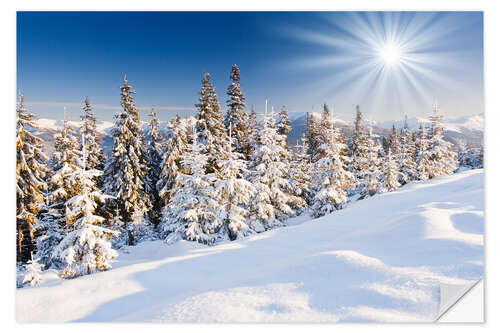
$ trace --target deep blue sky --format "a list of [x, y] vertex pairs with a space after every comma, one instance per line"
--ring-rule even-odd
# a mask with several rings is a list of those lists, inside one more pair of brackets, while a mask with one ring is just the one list
[[[247, 105], [254, 104], [257, 110], [262, 111], [265, 97], [276, 107], [286, 104], [292, 112], [319, 111], [323, 101], [331, 104], [342, 119], [353, 118], [355, 104], [359, 104], [370, 117], [378, 120], [399, 119], [405, 114], [423, 116], [429, 113], [433, 99], [437, 99], [447, 115], [458, 116], [483, 112], [483, 13], [337, 13], [193, 12], [19, 12], [17, 19], [17, 86], [23, 93], [30, 109], [41, 117], [62, 118], [63, 106], [67, 105], [70, 119], [77, 119], [81, 112], [79, 105], [87, 95], [94, 105], [98, 118], [111, 121], [120, 102], [119, 87], [125, 73], [136, 92], [137, 106], [157, 106], [161, 120], [166, 120], [178, 112], [183, 115], [189, 114], [197, 100], [203, 71], [211, 72], [221, 104], [225, 105], [230, 67], [235, 63], [240, 66], [242, 89], [247, 98]], [[392, 35], [406, 40], [414, 65], [403, 72], [386, 69], [384, 73], [369, 70], [373, 59], [373, 37], [382, 44], [392, 30]]]

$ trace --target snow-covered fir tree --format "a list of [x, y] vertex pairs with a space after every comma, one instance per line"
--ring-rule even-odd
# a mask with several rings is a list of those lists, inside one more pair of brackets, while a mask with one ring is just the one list
[[[292, 157], [290, 163], [288, 179], [291, 187], [291, 192], [295, 195], [303, 199], [306, 205], [310, 203], [312, 196], [311, 171], [312, 166], [310, 162], [310, 158], [307, 154], [307, 140], [304, 132], [301, 138], [301, 143], [297, 143], [292, 153]], [[306, 207], [304, 205], [303, 209], [299, 209], [299, 212]]]
[[35, 120], [35, 115], [29, 112], [24, 106], [23, 95], [19, 92], [19, 98], [16, 113], [17, 113], [16, 126], [16, 231], [17, 235], [16, 248], [16, 255], [17, 261], [27, 262], [31, 257], [31, 252], [35, 250], [35, 237], [33, 228], [37, 223], [37, 219], [40, 208], [45, 203], [43, 191], [47, 188], [44, 178], [47, 171], [45, 164], [47, 158], [43, 153], [41, 148], [42, 140], [33, 134], [32, 130], [37, 128]]
[[428, 147], [430, 155], [431, 166], [429, 174], [429, 179], [443, 175], [450, 175], [458, 168], [458, 163], [456, 153], [451, 148], [451, 143], [444, 140], [443, 135], [444, 128], [440, 122], [442, 115], [438, 114], [438, 107], [435, 103], [433, 113], [429, 118], [431, 121], [431, 129], [429, 133], [429, 147]]
[[366, 146], [359, 145], [360, 150], [366, 153], [366, 158], [358, 158], [357, 163], [359, 169], [358, 174], [358, 184], [360, 199], [364, 199], [367, 195], [372, 196], [380, 190], [379, 184], [379, 180], [381, 177], [381, 164], [380, 154], [383, 149], [379, 141], [374, 138], [372, 133], [372, 129], [370, 126], [368, 130], [369, 134], [366, 140]]
[[332, 114], [330, 112], [329, 108], [326, 103], [323, 105], [323, 109], [319, 123], [316, 125], [318, 126], [317, 143], [316, 155], [312, 157], [312, 161], [317, 161], [325, 157], [330, 154], [331, 145], [333, 132]]
[[[85, 150], [87, 155], [87, 159], [85, 163], [87, 170], [95, 169], [100, 170], [104, 169], [105, 162], [105, 158], [101, 144], [101, 141], [98, 135], [97, 130], [96, 118], [92, 111], [92, 107], [88, 98], [86, 96], [83, 107], [84, 115], [80, 117], [83, 122], [79, 132], [84, 135], [83, 136], [85, 143]], [[83, 150], [83, 147], [80, 149]]]
[[315, 217], [319, 217], [341, 208], [347, 201], [347, 191], [354, 185], [355, 181], [353, 174], [347, 170], [349, 159], [347, 152], [348, 148], [340, 129], [333, 126], [333, 117], [325, 103], [322, 116], [321, 127], [321, 133], [322, 143], [319, 148], [319, 153], [316, 161], [312, 166], [313, 174], [312, 179], [315, 189], [315, 194], [312, 200], [311, 214]]
[[257, 115], [253, 105], [251, 105], [251, 110], [249, 114], [249, 118], [247, 128], [249, 144], [248, 146], [249, 148], [249, 155], [245, 159], [249, 160], [255, 147], [257, 141], [258, 129]]
[[415, 147], [416, 176], [418, 180], [424, 180], [429, 179], [431, 172], [431, 168], [432, 168], [429, 148], [429, 142], [426, 128], [421, 124], [417, 133], [416, 132]]
[[259, 232], [279, 226], [283, 225], [282, 220], [294, 213], [292, 207], [302, 207], [305, 203], [303, 199], [293, 194], [288, 175], [288, 170], [289, 166], [286, 162], [285, 156], [289, 154], [281, 144], [283, 137], [278, 134], [275, 122], [274, 113], [264, 115], [255, 151], [252, 155], [250, 169], [247, 179], [255, 186], [257, 190], [256, 194], [250, 202], [249, 207], [251, 213], [250, 220], [250, 225], [253, 230]]
[[110, 264], [118, 255], [116, 251], [112, 249], [112, 245], [109, 239], [118, 236], [119, 232], [101, 226], [106, 224], [103, 217], [95, 215], [96, 208], [98, 203], [103, 203], [110, 196], [102, 194], [100, 190], [95, 188], [95, 179], [103, 173], [97, 169], [86, 170], [82, 167], [73, 172], [70, 176], [73, 182], [78, 184], [78, 193], [73, 197], [68, 200], [65, 204], [66, 211], [65, 216], [69, 232], [54, 250], [53, 255], [56, 258], [65, 262], [65, 266], [61, 273], [62, 276], [68, 278], [86, 274], [90, 274], [96, 270], [105, 270], [111, 268]]
[[231, 133], [232, 129], [230, 126], [229, 130], [230, 136], [230, 140], [227, 145], [227, 159], [223, 159], [219, 161], [219, 171], [215, 185], [215, 196], [219, 206], [219, 218], [223, 220], [225, 232], [230, 240], [238, 239], [253, 233], [246, 223], [245, 218], [249, 212], [242, 206], [248, 204], [251, 199], [255, 194], [256, 189], [250, 182], [243, 178], [243, 174], [247, 171], [244, 155], [237, 152], [236, 147], [232, 145], [235, 140], [231, 139]]
[[311, 159], [311, 162], [313, 162], [318, 153], [318, 147], [322, 144], [320, 139], [321, 133], [318, 121], [314, 118], [314, 114], [307, 113], [306, 118], [306, 128], [305, 132], [308, 145], [307, 154]]
[[224, 123], [226, 129], [232, 128], [231, 133], [234, 142], [236, 152], [243, 154], [247, 160], [250, 155], [249, 136], [248, 127], [249, 117], [245, 110], [245, 97], [241, 91], [240, 82], [240, 72], [238, 67], [235, 63], [232, 67], [230, 75], [231, 83], [227, 90], [229, 98], [227, 102], [228, 109], [225, 116]]
[[154, 108], [153, 107], [150, 114], [151, 118], [149, 125], [149, 130], [146, 136], [147, 145], [146, 154], [146, 165], [147, 169], [145, 187], [146, 192], [149, 196], [151, 204], [151, 208], [148, 214], [150, 220], [155, 226], [158, 222], [160, 209], [162, 208], [161, 200], [157, 186], [162, 170], [162, 157], [161, 155], [162, 151], [161, 146], [162, 138], [158, 130], [159, 124]]
[[416, 179], [417, 179], [417, 175], [415, 157], [415, 145], [414, 141], [412, 137], [412, 133], [409, 129], [407, 121], [407, 116], [405, 116], [405, 122], [400, 134], [400, 140], [401, 146], [400, 153], [397, 155], [395, 157], [399, 166], [400, 176], [399, 181], [401, 185], [405, 184]]
[[[392, 155], [396, 155], [400, 153], [401, 151], [401, 146], [400, 137], [398, 132], [394, 124], [393, 125], [389, 134], [388, 141], [388, 149], [389, 147]], [[389, 153], [389, 149], [384, 152]]]
[[123, 241], [130, 245], [144, 238], [149, 238], [152, 232], [152, 226], [148, 219], [143, 219], [144, 215], [151, 207], [150, 199], [145, 190], [146, 176], [147, 171], [143, 141], [143, 135], [139, 119], [139, 112], [134, 102], [133, 96], [135, 92], [124, 77], [124, 83], [121, 87], [121, 105], [124, 111], [117, 113], [115, 124], [111, 132], [114, 142], [112, 151], [104, 169], [104, 192], [116, 198], [108, 208], [108, 211], [115, 211], [115, 205], [118, 209], [119, 219], [123, 225], [114, 225], [122, 231]]
[[37, 251], [34, 257], [47, 269], [52, 267], [58, 269], [62, 267], [63, 263], [52, 256], [53, 251], [63, 239], [66, 233], [65, 226], [66, 226], [65, 213], [64, 209], [61, 209], [60, 205], [57, 203], [53, 205], [47, 204], [40, 213], [39, 223], [34, 227], [37, 235], [36, 240], [36, 247]]
[[179, 180], [178, 176], [182, 169], [181, 161], [181, 157], [187, 150], [188, 142], [187, 138], [188, 134], [188, 130], [182, 122], [178, 114], [174, 119], [167, 124], [168, 131], [166, 136], [166, 140], [164, 144], [162, 164], [161, 165], [161, 173], [157, 183], [157, 187], [163, 206], [167, 205], [171, 197], [173, 196]]
[[[68, 122], [65, 108], [64, 113], [63, 127], [60, 132], [55, 135], [55, 151], [50, 162], [52, 168], [48, 182], [48, 191], [46, 205], [41, 212], [40, 217], [40, 223], [36, 228], [38, 235], [36, 240], [37, 248], [37, 252], [35, 256], [47, 268], [53, 266], [58, 269], [61, 265], [61, 261], [56, 259], [52, 255], [54, 249], [64, 237], [67, 228], [65, 214], [65, 203], [79, 191], [79, 185], [74, 178], [70, 175], [80, 167], [83, 163], [79, 144], [76, 135], [76, 131]], [[82, 133], [83, 138], [88, 136]]]
[[285, 139], [283, 143], [285, 148], [287, 147], [288, 137], [289, 134], [291, 130], [290, 121], [287, 108], [283, 105], [280, 110], [279, 115], [279, 120], [277, 126], [278, 130], [278, 134], [283, 136], [284, 140]]
[[225, 147], [228, 137], [223, 121], [223, 115], [213, 86], [211, 82], [209, 73], [204, 73], [202, 81], [202, 87], [200, 91], [199, 103], [195, 105], [198, 109], [197, 116], [198, 121], [196, 130], [199, 135], [198, 141], [205, 147], [204, 153], [208, 155], [207, 173], [215, 172], [218, 169], [217, 160], [226, 158], [226, 152]]
[[49, 181], [49, 201], [52, 207], [64, 212], [64, 203], [75, 194], [78, 189], [70, 175], [78, 168], [81, 161], [80, 154], [80, 146], [77, 139], [75, 129], [68, 123], [65, 108], [64, 113], [63, 127], [60, 132], [54, 135], [55, 142], [54, 146], [55, 150], [51, 162], [52, 170], [52, 174]]
[[384, 159], [382, 171], [382, 180], [380, 192], [390, 192], [398, 189], [401, 185], [399, 181], [400, 179], [400, 173], [398, 165], [392, 154], [392, 150], [389, 146], [389, 151], [385, 154]]
[[360, 198], [364, 198], [368, 195], [374, 195], [378, 189], [378, 179], [380, 175], [380, 163], [379, 158], [380, 144], [373, 140], [371, 128], [368, 129], [369, 135], [366, 135], [365, 128], [362, 124], [362, 113], [357, 105], [356, 112], [355, 129], [351, 144], [351, 160], [350, 168], [356, 180], [356, 192], [360, 193]]
[[40, 260], [38, 259], [32, 259], [27, 262], [26, 269], [27, 272], [24, 277], [22, 283], [25, 284], [29, 284], [30, 286], [34, 286], [40, 282], [41, 278], [40, 273], [44, 265], [38, 262]]
[[458, 140], [457, 145], [457, 159], [460, 167], [474, 169], [483, 167], [482, 145], [479, 147], [473, 147], [470, 142], [463, 140]]
[[208, 163], [208, 155], [204, 153], [205, 146], [198, 142], [198, 134], [195, 129], [191, 136], [187, 149], [180, 157], [183, 172], [178, 174], [176, 182], [181, 185], [173, 189], [172, 196], [163, 210], [159, 227], [161, 234], [169, 244], [181, 239], [189, 240], [211, 245], [218, 240], [225, 238], [223, 231], [224, 221], [223, 217], [219, 212], [219, 203], [215, 196], [214, 183], [217, 177], [212, 173], [206, 174], [206, 167]]

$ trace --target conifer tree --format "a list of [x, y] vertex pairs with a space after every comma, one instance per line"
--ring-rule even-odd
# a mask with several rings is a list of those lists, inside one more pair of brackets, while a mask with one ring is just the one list
[[235, 63], [231, 68], [230, 78], [232, 82], [227, 91], [229, 98], [227, 102], [228, 109], [224, 120], [224, 124], [227, 130], [231, 127], [231, 136], [235, 139], [234, 144], [237, 152], [245, 155], [245, 157], [249, 157], [250, 153], [248, 125], [249, 121], [249, 117], [245, 110], [245, 97], [241, 91], [240, 82], [240, 72], [238, 67]]
[[178, 175], [182, 170], [181, 157], [187, 150], [188, 143], [187, 136], [187, 129], [181, 121], [180, 117], [177, 115], [172, 121], [167, 124], [168, 131], [164, 147], [162, 164], [161, 165], [161, 172], [157, 186], [162, 203], [162, 206], [167, 205], [175, 190], [178, 185]]
[[302, 198], [307, 205], [311, 200], [312, 192], [311, 176], [310, 175], [312, 166], [310, 163], [310, 159], [307, 153], [307, 140], [304, 132], [301, 138], [301, 145], [297, 144], [295, 147], [290, 164], [289, 173], [289, 180], [292, 192], [295, 196]]
[[319, 132], [317, 136], [318, 146], [316, 150], [316, 155], [312, 157], [315, 162], [331, 154], [331, 145], [333, 130], [332, 115], [326, 103], [323, 106], [323, 110], [320, 121], [318, 125], [318, 132]]
[[81, 161], [80, 156], [79, 144], [76, 135], [75, 129], [67, 122], [66, 109], [65, 110], [62, 130], [54, 136], [55, 140], [55, 151], [52, 158], [51, 164], [53, 169], [49, 182], [49, 200], [51, 205], [55, 208], [64, 211], [64, 203], [76, 193], [78, 184], [75, 184], [70, 176], [78, 167]]
[[368, 169], [370, 162], [369, 158], [371, 147], [371, 145], [368, 141], [365, 131], [364, 126], [362, 126], [362, 114], [358, 105], [356, 107], [356, 111], [355, 126], [351, 144], [351, 161], [350, 170], [353, 174], [356, 180], [357, 186], [357, 192], [361, 191], [362, 183], [365, 182], [367, 177], [370, 173]]
[[390, 147], [388, 153], [385, 155], [382, 173], [382, 183], [380, 191], [383, 192], [389, 192], [398, 189], [401, 185], [399, 181], [400, 177], [400, 172], [399, 172], [397, 163], [393, 157], [392, 150]]
[[415, 157], [417, 177], [418, 180], [424, 180], [429, 179], [431, 172], [431, 165], [430, 154], [428, 149], [429, 143], [427, 132], [425, 127], [421, 124], [418, 131], [416, 135], [415, 146]]
[[400, 135], [401, 149], [399, 155], [395, 156], [398, 162], [400, 174], [399, 182], [402, 185], [414, 180], [417, 179], [416, 163], [414, 158], [415, 154], [415, 144], [412, 138], [412, 134], [408, 127], [407, 118], [405, 116], [405, 123]]
[[65, 266], [61, 273], [62, 276], [68, 278], [80, 275], [90, 274], [96, 270], [105, 270], [111, 268], [110, 262], [118, 256], [117, 252], [111, 248], [111, 243], [108, 239], [119, 236], [119, 232], [103, 227], [104, 218], [94, 214], [98, 203], [102, 203], [110, 196], [102, 194], [100, 190], [95, 188], [95, 178], [101, 175], [102, 172], [96, 169], [86, 170], [83, 166], [71, 173], [72, 182], [79, 184], [77, 194], [68, 200], [65, 204], [66, 211], [65, 216], [69, 232], [54, 250], [53, 256], [58, 259], [65, 262]]
[[39, 223], [35, 229], [38, 235], [36, 239], [37, 251], [35, 256], [45, 268], [49, 268], [53, 265], [58, 269], [60, 262], [52, 257], [52, 252], [63, 238], [66, 232], [65, 207], [64, 205], [66, 201], [77, 193], [79, 184], [70, 176], [79, 166], [81, 162], [78, 142], [75, 129], [71, 126], [67, 120], [65, 108], [64, 113], [63, 127], [60, 132], [55, 135], [55, 151], [50, 162], [52, 169], [48, 178], [48, 191], [46, 199], [46, 205], [41, 209], [39, 217]]
[[[84, 114], [81, 118], [83, 122], [80, 131], [84, 138], [85, 144], [85, 149], [87, 156], [86, 166], [87, 170], [95, 169], [100, 170], [104, 169], [105, 162], [105, 158], [99, 137], [97, 131], [96, 118], [92, 111], [92, 107], [88, 98], [86, 96], [83, 108]], [[83, 146], [81, 149], [83, 150]]]
[[30, 286], [34, 286], [40, 282], [41, 278], [40, 273], [44, 265], [39, 263], [39, 259], [32, 259], [27, 262], [28, 264], [26, 267], [27, 272], [23, 279], [22, 283], [25, 284], [29, 284]]
[[380, 167], [381, 167], [380, 154], [382, 148], [380, 144], [373, 136], [371, 126], [369, 129], [369, 135], [366, 139], [366, 146], [359, 145], [358, 148], [366, 153], [366, 157], [357, 159], [357, 165], [359, 169], [358, 173], [360, 197], [362, 199], [369, 195], [372, 196], [379, 191], [379, 180], [381, 176], [381, 172]]
[[279, 115], [279, 121], [277, 125], [278, 130], [278, 134], [284, 137], [284, 139], [285, 139], [283, 143], [285, 148], [287, 147], [288, 137], [289, 134], [291, 130], [290, 121], [288, 114], [288, 110], [286, 109], [285, 105], [283, 105], [280, 110]]
[[458, 162], [460, 167], [470, 168], [472, 169], [479, 168], [483, 168], [482, 143], [480, 147], [473, 147], [470, 142], [463, 140], [458, 140], [457, 144], [458, 148], [457, 155]]
[[227, 145], [227, 159], [219, 161], [219, 167], [220, 171], [215, 182], [215, 196], [219, 204], [219, 216], [224, 222], [224, 228], [230, 240], [233, 240], [247, 236], [253, 232], [245, 222], [245, 218], [248, 212], [242, 205], [247, 205], [254, 194], [256, 189], [252, 184], [243, 178], [243, 174], [247, 171], [246, 164], [243, 154], [238, 153], [233, 146], [233, 139], [231, 139], [231, 127], [229, 127], [230, 139]]
[[[116, 114], [116, 121], [111, 133], [114, 143], [111, 155], [106, 164], [104, 172], [104, 192], [116, 198], [114, 202], [119, 214], [120, 221], [124, 226], [114, 226], [128, 231], [123, 233], [126, 243], [130, 245], [134, 244], [136, 240], [151, 235], [151, 224], [142, 218], [150, 208], [151, 204], [145, 189], [146, 174], [147, 170], [145, 158], [145, 151], [143, 143], [143, 135], [139, 120], [139, 112], [134, 102], [133, 96], [135, 92], [124, 77], [124, 83], [121, 87], [121, 104], [123, 111]], [[107, 208], [113, 212], [115, 207]]]
[[150, 114], [151, 118], [149, 125], [149, 131], [147, 134], [146, 164], [147, 170], [145, 186], [146, 193], [150, 196], [151, 208], [148, 215], [151, 222], [155, 225], [158, 223], [159, 213], [162, 206], [158, 190], [156, 186], [160, 178], [162, 168], [161, 145], [162, 137], [158, 131], [159, 123], [153, 107]]
[[311, 159], [311, 162], [314, 162], [318, 154], [318, 150], [321, 143], [320, 137], [321, 135], [320, 128], [318, 122], [314, 119], [314, 115], [307, 113], [306, 118], [306, 128], [305, 132], [308, 145], [307, 154]]
[[354, 183], [354, 177], [351, 172], [347, 170], [347, 165], [349, 161], [347, 154], [347, 145], [340, 129], [333, 126], [333, 118], [328, 108], [325, 103], [322, 117], [321, 128], [322, 138], [323, 142], [320, 148], [320, 155], [317, 160], [313, 165], [313, 183], [315, 186], [316, 192], [312, 202], [312, 216], [319, 217], [341, 208], [347, 201], [347, 192]]
[[38, 235], [36, 238], [36, 247], [37, 251], [33, 258], [37, 259], [45, 268], [54, 268], [58, 269], [62, 267], [64, 263], [56, 258], [53, 257], [53, 252], [54, 250], [62, 240], [66, 234], [66, 229], [65, 210], [60, 208], [58, 203], [53, 205], [46, 205], [40, 214], [39, 224], [35, 226], [35, 230]]
[[199, 133], [195, 130], [192, 134], [187, 149], [180, 157], [183, 172], [178, 174], [177, 182], [183, 186], [178, 186], [173, 189], [172, 196], [163, 210], [159, 228], [161, 234], [169, 244], [181, 239], [189, 240], [211, 245], [220, 239], [224, 239], [223, 229], [224, 223], [222, 216], [218, 214], [219, 204], [215, 197], [214, 184], [216, 177], [213, 173], [207, 174], [205, 170], [208, 163], [208, 155], [204, 154], [204, 145], [198, 142]]
[[430, 117], [431, 123], [431, 130], [429, 134], [429, 147], [428, 147], [430, 155], [431, 167], [429, 177], [432, 178], [443, 175], [451, 175], [457, 168], [457, 157], [455, 152], [451, 148], [451, 143], [444, 140], [443, 135], [444, 129], [440, 122], [442, 115], [438, 114], [438, 109], [437, 104], [435, 104], [433, 113]]
[[250, 160], [250, 158], [255, 148], [256, 142], [257, 142], [258, 128], [257, 115], [255, 110], [253, 104], [251, 106], [251, 110], [249, 116], [247, 128], [248, 136], [248, 154], [246, 154], [245, 158], [246, 160]]
[[[400, 153], [401, 147], [400, 139], [398, 133], [394, 124], [393, 125], [389, 134], [388, 145], [390, 149], [391, 153], [391, 154], [396, 155]], [[386, 152], [388, 153], [388, 149]]]
[[44, 204], [44, 196], [43, 192], [47, 187], [44, 179], [47, 169], [44, 163], [47, 159], [43, 153], [41, 148], [42, 140], [29, 131], [36, 128], [35, 115], [28, 112], [24, 105], [23, 95], [19, 92], [19, 98], [17, 107], [16, 132], [16, 229], [17, 236], [16, 249], [16, 255], [17, 261], [25, 262], [31, 258], [31, 253], [35, 248], [34, 244], [35, 238], [33, 227], [37, 224], [37, 219], [40, 207]]
[[223, 117], [214, 88], [211, 82], [209, 73], [204, 73], [202, 81], [202, 87], [199, 94], [200, 94], [199, 102], [196, 106], [198, 110], [197, 117], [198, 121], [196, 130], [199, 134], [198, 140], [200, 144], [204, 145], [205, 149], [204, 151], [208, 156], [207, 173], [211, 173], [218, 170], [217, 164], [217, 160], [226, 158], [225, 153], [226, 155], [225, 145], [228, 139], [228, 137], [223, 122]]
[[260, 130], [258, 143], [251, 160], [251, 167], [248, 178], [252, 184], [256, 187], [257, 191], [249, 206], [251, 211], [250, 224], [252, 229], [258, 232], [283, 225], [282, 220], [293, 213], [292, 207], [295, 205], [299, 207], [305, 204], [302, 198], [293, 195], [290, 183], [288, 179], [288, 166], [283, 157], [288, 154], [281, 144], [283, 138], [277, 133], [277, 129], [275, 123], [274, 112], [270, 115], [265, 115], [262, 121], [262, 125]]

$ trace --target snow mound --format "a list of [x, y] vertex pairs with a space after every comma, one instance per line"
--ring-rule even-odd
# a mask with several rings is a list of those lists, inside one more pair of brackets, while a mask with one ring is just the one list
[[435, 319], [439, 311], [440, 284], [459, 285], [477, 280], [483, 276], [483, 170], [479, 169], [407, 185], [396, 191], [352, 203], [347, 208], [315, 220], [304, 221], [304, 216], [290, 221], [289, 226], [232, 242], [226, 242], [210, 247], [184, 241], [168, 246], [160, 241], [147, 242], [122, 250], [111, 270], [69, 280], [60, 280], [53, 270], [43, 272], [40, 284], [34, 287], [25, 287], [16, 291], [16, 312], [18, 322], [64, 322], [68, 321], [97, 322], [110, 321], [145, 322], [428, 322]]

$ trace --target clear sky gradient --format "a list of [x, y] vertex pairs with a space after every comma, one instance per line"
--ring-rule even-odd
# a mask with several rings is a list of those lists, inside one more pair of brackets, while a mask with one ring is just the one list
[[[125, 73], [137, 92], [136, 100], [145, 121], [148, 107], [155, 106], [161, 120], [168, 120], [177, 113], [181, 115], [193, 114], [203, 72], [210, 71], [221, 103], [225, 110], [231, 65], [235, 63], [240, 67], [242, 91], [247, 96], [247, 106], [254, 104], [257, 111], [263, 111], [265, 98], [277, 108], [284, 104], [293, 112], [320, 111], [322, 103], [327, 102], [341, 119], [353, 119], [356, 103], [371, 118], [377, 120], [402, 119], [406, 113], [410, 116], [425, 116], [430, 113], [432, 104], [436, 99], [446, 117], [483, 113], [483, 16], [481, 12], [395, 13], [371, 12], [363, 13], [341, 12], [97, 12], [19, 12], [17, 16], [17, 86], [23, 93], [31, 111], [44, 118], [62, 118], [64, 105], [68, 108], [69, 119], [77, 120], [81, 112], [80, 105], [87, 95], [101, 120], [111, 120], [119, 108], [121, 84]], [[397, 64], [390, 64], [381, 57], [388, 44], [397, 48]]]

